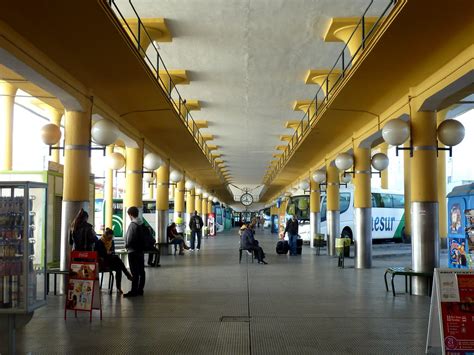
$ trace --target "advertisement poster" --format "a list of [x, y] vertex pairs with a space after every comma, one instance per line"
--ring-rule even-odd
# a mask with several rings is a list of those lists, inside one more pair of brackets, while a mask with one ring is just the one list
[[77, 310], [92, 310], [93, 292], [94, 280], [70, 279], [69, 281], [67, 297], [66, 304], [66, 309]]
[[454, 204], [453, 204], [449, 213], [450, 213], [450, 221], [449, 230], [450, 234], [460, 234], [464, 235], [464, 231], [462, 229], [462, 219], [461, 208], [460, 204], [456, 203]]
[[211, 236], [215, 236], [216, 234], [215, 218], [215, 214], [213, 213], [209, 213], [208, 216], [208, 221], [207, 219], [209, 234]]
[[467, 240], [464, 238], [449, 238], [449, 255], [448, 264], [450, 268], [468, 268], [469, 264], [469, 261], [467, 249], [468, 246], [466, 244]]
[[440, 272], [441, 311], [444, 332], [443, 337], [445, 349], [447, 354], [466, 354], [474, 352], [474, 274], [453, 274], [442, 277]]

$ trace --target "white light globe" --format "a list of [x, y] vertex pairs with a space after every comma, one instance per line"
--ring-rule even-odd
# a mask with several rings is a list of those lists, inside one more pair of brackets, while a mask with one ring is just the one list
[[354, 161], [353, 157], [351, 154], [347, 153], [341, 153], [336, 157], [335, 162], [335, 164], [338, 169], [343, 171], [348, 169], [353, 165]]
[[325, 182], [326, 178], [326, 173], [324, 171], [320, 170], [317, 170], [312, 176], [313, 181], [314, 181], [319, 184]]
[[215, 197], [211, 200], [215, 203], [219, 202], [218, 201], [218, 198], [216, 197]]
[[196, 194], [199, 195], [201, 194], [203, 190], [202, 189], [200, 186], [196, 186], [195, 191]]
[[372, 157], [371, 164], [373, 168], [379, 171], [385, 170], [388, 167], [389, 163], [389, 158], [383, 153], [377, 153]]
[[149, 153], [145, 155], [143, 165], [147, 170], [153, 171], [158, 169], [163, 163], [162, 159], [156, 154], [154, 153]]
[[205, 192], [203, 192], [203, 198], [206, 199], [209, 197], [209, 193]]
[[404, 121], [400, 119], [392, 119], [383, 126], [382, 132], [382, 136], [385, 141], [391, 145], [396, 146], [401, 145], [409, 139], [410, 133], [410, 128], [409, 123]]
[[208, 198], [209, 201], [212, 201], [214, 197], [215, 196], [209, 195]]
[[62, 134], [60, 128], [56, 125], [51, 123], [44, 125], [41, 129], [41, 137], [44, 144], [49, 145], [54, 145], [58, 143], [60, 139]]
[[341, 177], [341, 183], [347, 184], [351, 182], [352, 180], [352, 175], [347, 173], [348, 174], [343, 174]]
[[302, 180], [298, 185], [299, 189], [300, 189], [304, 191], [309, 189], [310, 185], [308, 181], [306, 180]]
[[439, 139], [445, 146], [454, 146], [460, 143], [464, 139], [465, 133], [465, 129], [463, 125], [459, 121], [452, 119], [442, 121], [437, 130]]
[[186, 190], [190, 190], [194, 188], [195, 185], [193, 181], [189, 180], [188, 179], [185, 183], [185, 188]]
[[176, 183], [180, 181], [181, 181], [182, 177], [183, 177], [181, 173], [182, 172], [180, 172], [176, 170], [172, 170], [170, 174], [170, 181], [174, 182], [172, 183]]
[[154, 181], [155, 179], [155, 174], [145, 173], [143, 177], [143, 180], [148, 183], [150, 183]]
[[91, 130], [91, 134], [92, 140], [96, 143], [100, 145], [106, 146], [112, 144], [117, 140], [118, 134], [118, 130], [114, 123], [105, 119], [103, 119], [98, 121], [92, 126]]
[[108, 168], [114, 170], [119, 170], [124, 167], [125, 163], [125, 159], [123, 155], [122, 154], [117, 152], [114, 152], [106, 156], [107, 164]]

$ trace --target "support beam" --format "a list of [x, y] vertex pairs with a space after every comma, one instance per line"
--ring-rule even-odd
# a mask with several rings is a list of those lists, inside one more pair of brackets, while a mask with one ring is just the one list
[[326, 167], [327, 173], [327, 226], [328, 242], [327, 246], [328, 250], [328, 256], [335, 256], [335, 239], [340, 236], [340, 212], [339, 189], [339, 171], [332, 163], [328, 163]]
[[[136, 46], [139, 38], [140, 46], [140, 53], [142, 57], [144, 57], [148, 48], [152, 42], [172, 42], [172, 36], [164, 18], [145, 18], [141, 20], [139, 25], [137, 18], [130, 18], [125, 20], [126, 23], [122, 23], [125, 30], [129, 35]], [[148, 34], [145, 33], [145, 29]]]
[[[315, 84], [320, 86], [325, 96], [327, 96], [328, 92], [332, 90], [332, 88], [341, 78], [342, 71], [339, 69], [335, 69], [330, 73], [330, 69], [311, 69], [306, 73], [305, 84]], [[319, 100], [319, 94], [318, 97]]]
[[320, 202], [320, 185], [310, 178], [310, 239], [311, 237], [310, 243], [311, 247], [315, 247], [314, 242], [315, 235], [320, 233], [321, 225]]
[[[156, 227], [157, 235], [157, 242], [162, 243], [167, 243], [167, 229], [169, 217], [169, 175], [170, 171], [169, 166], [169, 161], [165, 161], [156, 171], [156, 203], [157, 223]], [[164, 255], [168, 254], [169, 250], [160, 250], [160, 254]]]
[[1, 144], [0, 157], [0, 170], [13, 170], [13, 119], [15, 95], [17, 90], [16, 87], [4, 81], [0, 81], [0, 140]]

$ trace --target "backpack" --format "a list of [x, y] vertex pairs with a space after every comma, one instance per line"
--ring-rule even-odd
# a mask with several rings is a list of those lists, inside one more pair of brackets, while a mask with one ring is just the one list
[[155, 238], [153, 236], [153, 232], [151, 226], [143, 224], [142, 223], [139, 227], [140, 235], [143, 242], [143, 247], [144, 251], [148, 251], [155, 250], [155, 246], [156, 242]]

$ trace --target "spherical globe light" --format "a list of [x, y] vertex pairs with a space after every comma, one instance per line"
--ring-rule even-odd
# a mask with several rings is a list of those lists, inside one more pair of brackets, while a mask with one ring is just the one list
[[438, 127], [437, 131], [439, 140], [446, 146], [454, 146], [460, 143], [464, 139], [465, 133], [465, 129], [463, 125], [458, 121], [453, 119], [449, 119], [443, 121]]
[[162, 159], [156, 154], [154, 153], [149, 153], [145, 155], [143, 165], [147, 170], [153, 171], [159, 168], [163, 163]]
[[319, 184], [324, 182], [326, 179], [326, 173], [324, 171], [318, 170], [312, 176], [313, 181], [314, 181]]
[[383, 153], [376, 153], [372, 158], [371, 163], [373, 168], [379, 171], [385, 170], [388, 166], [389, 164], [389, 160], [387, 156]]
[[308, 181], [306, 180], [302, 180], [298, 185], [299, 189], [303, 190], [304, 191], [309, 189], [310, 185]]
[[336, 157], [335, 162], [336, 167], [340, 170], [344, 170], [343, 171], [348, 169], [352, 166], [354, 162], [353, 157], [351, 154], [347, 153], [341, 153]]
[[53, 145], [58, 143], [60, 139], [62, 134], [60, 128], [56, 125], [51, 123], [44, 125], [41, 129], [41, 137], [45, 145]]
[[114, 152], [106, 156], [107, 161], [107, 165], [109, 169], [115, 170], [119, 170], [124, 167], [125, 163], [125, 159], [123, 155], [122, 154], [117, 152]]
[[155, 176], [154, 174], [146, 173], [145, 175], [144, 173], [143, 179], [145, 182], [150, 183], [154, 181], [155, 180]]
[[182, 172], [180, 172], [176, 170], [172, 170], [170, 174], [170, 181], [174, 182], [172, 183], [176, 183], [180, 181], [181, 181], [182, 177], [183, 177], [181, 173]]
[[407, 141], [410, 135], [410, 128], [409, 123], [397, 118], [391, 120], [385, 124], [382, 130], [382, 136], [385, 141], [391, 145], [396, 146], [400, 145]]
[[92, 126], [91, 131], [92, 140], [96, 143], [104, 146], [112, 144], [117, 140], [118, 134], [118, 130], [114, 123], [105, 119], [103, 119], [98, 121]]
[[215, 203], [219, 202], [218, 201], [218, 198], [216, 197], [215, 197], [211, 200]]
[[203, 198], [206, 199], [209, 197], [209, 193], [205, 192], [203, 192]]
[[194, 188], [195, 185], [193, 181], [189, 180], [188, 179], [185, 183], [185, 188], [186, 190], [190, 190]]
[[341, 177], [341, 182], [345, 184], [347, 184], [351, 182], [352, 180], [352, 175], [348, 173], [347, 174], [343, 174]]
[[214, 197], [215, 196], [209, 195], [208, 198], [209, 201], [212, 201]]
[[202, 189], [200, 186], [196, 186], [195, 191], [196, 194], [199, 195], [201, 194], [203, 190]]

